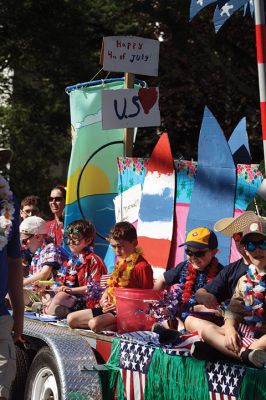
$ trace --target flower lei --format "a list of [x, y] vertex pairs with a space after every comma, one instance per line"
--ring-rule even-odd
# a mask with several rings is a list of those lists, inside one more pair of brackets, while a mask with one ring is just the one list
[[255, 265], [251, 264], [249, 268], [245, 277], [247, 281], [246, 286], [244, 292], [244, 307], [246, 316], [244, 318], [245, 322], [249, 327], [252, 331], [256, 331], [260, 329], [262, 325], [264, 308], [263, 309], [266, 285], [263, 278], [264, 278], [266, 274], [265, 272], [257, 273]]
[[0, 219], [0, 252], [7, 245], [9, 236], [12, 228], [12, 221], [14, 217], [15, 208], [13, 201], [13, 195], [10, 189], [8, 182], [0, 175], [0, 204], [1, 208]]
[[164, 292], [163, 299], [156, 303], [149, 304], [147, 313], [158, 321], [174, 319], [183, 312], [187, 312], [190, 308], [192, 306], [196, 304], [195, 294], [197, 290], [203, 287], [207, 283], [211, 281], [218, 273], [218, 266], [219, 264], [217, 258], [213, 258], [211, 262], [204, 271], [200, 271], [195, 269], [192, 264], [187, 261], [186, 262], [181, 272], [178, 286], [173, 290]]
[[114, 270], [111, 275], [107, 282], [108, 287], [107, 292], [110, 298], [111, 302], [115, 302], [115, 300], [114, 291], [116, 287], [127, 287], [129, 283], [131, 272], [135, 266], [137, 261], [139, 257], [142, 253], [140, 249], [137, 248], [136, 251], [126, 258], [125, 259], [121, 258], [121, 259], [115, 266]]
[[191, 263], [187, 263], [187, 267], [182, 270], [180, 279], [180, 283], [182, 286], [182, 291], [179, 296], [180, 305], [183, 306], [185, 305], [189, 307], [196, 304], [195, 295], [196, 291], [204, 286], [208, 283], [217, 275], [218, 271], [218, 262], [217, 258], [213, 258], [211, 262], [204, 271], [200, 271], [195, 269]]

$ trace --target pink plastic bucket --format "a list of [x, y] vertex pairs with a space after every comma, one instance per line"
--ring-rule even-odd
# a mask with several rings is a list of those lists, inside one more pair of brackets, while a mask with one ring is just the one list
[[117, 316], [117, 327], [118, 333], [137, 331], [151, 330], [152, 325], [155, 321], [154, 318], [147, 316], [146, 312], [148, 305], [154, 301], [158, 300], [162, 298], [162, 291], [158, 290], [144, 289], [116, 288], [115, 291], [116, 300]]

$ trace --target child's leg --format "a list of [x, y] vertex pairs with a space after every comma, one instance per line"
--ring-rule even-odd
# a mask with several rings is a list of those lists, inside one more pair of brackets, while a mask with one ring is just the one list
[[76, 300], [72, 296], [65, 292], [58, 292], [51, 300], [46, 303], [46, 311], [45, 309], [46, 314], [52, 315], [56, 315], [56, 308], [59, 306], [63, 306], [69, 308], [73, 307], [73, 304], [74, 306]]
[[70, 328], [79, 328], [88, 329], [88, 323], [93, 317], [93, 315], [91, 309], [83, 309], [85, 310], [74, 311], [76, 312], [71, 312], [67, 317], [67, 322]]
[[188, 316], [185, 320], [184, 324], [187, 331], [191, 332], [198, 332], [198, 334], [201, 338], [202, 336], [202, 330], [207, 328], [210, 326], [218, 326], [213, 323], [214, 322], [209, 321], [194, 317], [195, 316]]
[[101, 332], [105, 330], [116, 331], [117, 329], [117, 324], [116, 317], [111, 313], [106, 313], [101, 315], [100, 315], [91, 319], [88, 324], [90, 329], [97, 333]]
[[249, 347], [249, 349], [261, 349], [266, 350], [266, 334], [264, 335], [257, 340], [252, 343]]
[[210, 324], [210, 325], [204, 327], [201, 332], [201, 336], [204, 341], [222, 353], [229, 357], [235, 358], [236, 359], [240, 359], [239, 355], [238, 355], [232, 351], [228, 350], [225, 345], [225, 333], [224, 326], [220, 327], [214, 324]]

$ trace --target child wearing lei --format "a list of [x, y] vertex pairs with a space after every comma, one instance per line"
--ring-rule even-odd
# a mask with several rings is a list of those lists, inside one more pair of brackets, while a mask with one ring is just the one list
[[[170, 295], [168, 308], [176, 311], [171, 317], [177, 319], [180, 331], [184, 326], [181, 319], [181, 313], [188, 311], [193, 307], [195, 308], [200, 307], [201, 312], [205, 306], [198, 306], [195, 297], [196, 291], [208, 283], [221, 271], [222, 267], [215, 256], [218, 250], [218, 242], [215, 233], [207, 228], [203, 227], [199, 227], [194, 229], [187, 234], [186, 241], [180, 246], [186, 246], [185, 251], [187, 256], [187, 260], [179, 264], [174, 268], [167, 271], [155, 281], [154, 289], [159, 290], [169, 288], [173, 285], [177, 284], [177, 289], [173, 290], [174, 295]], [[174, 342], [178, 337], [178, 332], [164, 328], [161, 324], [155, 324], [153, 331], [159, 334], [159, 340], [161, 343]], [[170, 304], [172, 299], [175, 306]]]
[[58, 286], [56, 295], [52, 299], [50, 303], [46, 303], [43, 309], [44, 313], [57, 316], [64, 319], [70, 311], [94, 307], [98, 304], [101, 296], [100, 280], [102, 275], [107, 274], [107, 269], [102, 259], [92, 251], [96, 231], [94, 226], [90, 221], [80, 220], [76, 220], [69, 224], [64, 235], [64, 241], [70, 248], [72, 255], [69, 260], [65, 261], [58, 271], [55, 280], [55, 285]]
[[107, 282], [107, 287], [100, 300], [100, 308], [94, 308], [87, 310], [81, 310], [69, 314], [67, 318], [68, 325], [72, 328], [89, 328], [96, 332], [100, 332], [104, 330], [116, 331], [116, 316], [115, 293], [115, 288], [124, 287], [132, 288], [153, 289], [153, 272], [151, 267], [143, 257], [140, 250], [137, 246], [137, 235], [135, 227], [130, 222], [118, 222], [111, 230], [108, 239], [115, 253], [119, 260], [116, 264], [114, 270]]
[[[262, 221], [252, 223], [245, 229], [240, 243], [245, 246], [245, 250], [251, 262], [246, 275], [242, 276], [239, 280], [236, 288], [228, 307], [225, 312], [225, 323], [223, 327], [210, 326], [206, 329], [202, 329], [202, 337], [206, 345], [206, 350], [208, 345], [212, 345], [210, 351], [218, 350], [223, 355], [236, 359], [241, 360], [246, 364], [253, 367], [263, 368], [266, 362], [266, 314], [265, 310], [266, 280], [266, 222]], [[244, 323], [246, 327], [245, 332], [246, 337], [242, 338], [238, 330], [240, 324]]]

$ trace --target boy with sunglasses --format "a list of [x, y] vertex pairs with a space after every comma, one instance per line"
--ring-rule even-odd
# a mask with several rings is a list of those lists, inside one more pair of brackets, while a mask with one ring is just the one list
[[[243, 234], [243, 230], [250, 224], [261, 220], [253, 211], [246, 211], [239, 216], [234, 218], [225, 218], [220, 220], [214, 225], [214, 229], [226, 236], [233, 238], [236, 249], [242, 257], [238, 260], [224, 267], [220, 273], [210, 282], [196, 292], [195, 296], [198, 303], [203, 305], [208, 309], [216, 309], [218, 305], [232, 297], [239, 278], [246, 274], [250, 261], [248, 256], [245, 251], [244, 245], [240, 242]], [[188, 316], [186, 320], [186, 329], [191, 332], [197, 331], [200, 335], [202, 329], [213, 322], [197, 318], [193, 316]], [[217, 323], [223, 324], [223, 319], [221, 316], [221, 321], [216, 320]]]
[[[87, 295], [89, 286], [97, 295], [97, 287], [93, 288], [95, 282], [99, 283], [102, 276], [107, 274], [107, 269], [102, 259], [92, 251], [96, 231], [94, 226], [90, 221], [80, 220], [76, 220], [69, 224], [64, 234], [64, 243], [69, 246], [72, 253], [70, 259], [58, 270], [56, 279], [62, 286], [59, 287], [57, 292], [50, 302], [45, 304], [44, 313], [57, 316], [64, 319], [71, 311], [94, 307], [98, 302], [96, 298], [92, 299]], [[100, 287], [98, 289], [100, 296]]]
[[[247, 273], [239, 279], [235, 291], [227, 309], [225, 311], [225, 323], [223, 327], [214, 326], [208, 326], [202, 330], [202, 337], [204, 341], [211, 346], [213, 354], [217, 350], [225, 356], [241, 360], [246, 364], [253, 367], [263, 368], [266, 362], [266, 309], [265, 305], [266, 285], [266, 224], [265, 219], [251, 224], [245, 229], [240, 243], [244, 245], [247, 254], [251, 262], [248, 269]], [[238, 330], [240, 321], [245, 324], [250, 337], [252, 336], [257, 339], [242, 340]], [[247, 342], [252, 344], [246, 349]]]
[[[23, 285], [24, 287], [35, 284], [36, 281], [48, 280], [56, 276], [58, 268], [63, 264], [64, 260], [69, 258], [69, 256], [65, 250], [61, 246], [56, 246], [53, 242], [47, 244], [46, 240], [48, 231], [47, 224], [43, 219], [37, 216], [32, 216], [23, 220], [19, 227], [21, 242], [33, 254], [29, 270], [29, 275], [23, 279]], [[25, 299], [25, 305], [32, 304], [32, 290], [29, 291], [24, 291]], [[39, 299], [39, 295], [33, 297], [35, 301]]]
[[[180, 246], [186, 246], [185, 252], [187, 256], [187, 260], [179, 264], [174, 268], [167, 271], [155, 281], [154, 289], [161, 290], [171, 286], [175, 284], [179, 284], [181, 289], [179, 303], [183, 310], [188, 310], [193, 306], [197, 304], [195, 297], [195, 292], [209, 282], [221, 271], [222, 267], [215, 256], [218, 250], [218, 243], [217, 238], [214, 232], [205, 227], [201, 227], [194, 229], [187, 234], [186, 241]], [[159, 341], [161, 342], [173, 341], [177, 338], [177, 334], [164, 328], [158, 324], [156, 324], [153, 329], [154, 332], [159, 333]], [[179, 324], [182, 325], [181, 321], [178, 320]]]

